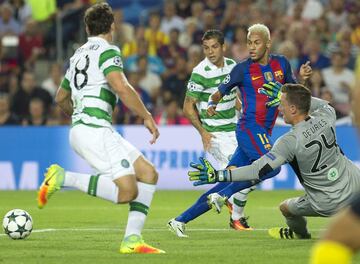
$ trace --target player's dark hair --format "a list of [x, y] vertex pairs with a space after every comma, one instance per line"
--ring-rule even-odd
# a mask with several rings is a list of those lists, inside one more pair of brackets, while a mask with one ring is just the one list
[[223, 33], [219, 30], [215, 29], [210, 29], [205, 32], [202, 38], [202, 41], [212, 39], [217, 39], [217, 40], [222, 46], [224, 43], [224, 37]]
[[96, 36], [100, 34], [105, 34], [109, 32], [110, 32], [112, 23], [114, 22], [114, 18], [112, 10], [110, 6], [106, 3], [99, 3], [92, 6], [86, 10], [84, 18], [84, 21], [87, 27], [89, 32], [88, 33], [92, 36]]
[[282, 93], [286, 93], [286, 99], [288, 100], [289, 104], [295, 105], [299, 111], [303, 114], [307, 114], [309, 112], [311, 103], [311, 92], [308, 88], [303, 85], [299, 84], [284, 84], [281, 89]]

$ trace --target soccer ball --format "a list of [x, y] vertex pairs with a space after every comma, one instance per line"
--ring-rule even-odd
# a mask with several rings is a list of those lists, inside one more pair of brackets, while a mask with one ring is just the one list
[[15, 239], [23, 239], [30, 235], [30, 234], [32, 230], [33, 223], [32, 218], [25, 210], [19, 209], [14, 209], [6, 213], [6, 214], [3, 219], [3, 227], [4, 231], [10, 238]]

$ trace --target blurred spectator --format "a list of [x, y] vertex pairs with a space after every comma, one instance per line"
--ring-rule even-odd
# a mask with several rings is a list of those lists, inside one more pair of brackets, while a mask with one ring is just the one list
[[[145, 42], [147, 43], [145, 39], [145, 29], [143, 26], [139, 26], [136, 28], [135, 35], [135, 39], [127, 41], [123, 46], [121, 52], [122, 50], [122, 56], [125, 58], [130, 56], [135, 55], [138, 53], [138, 45], [143, 42]], [[152, 51], [151, 53], [148, 46], [148, 51], [147, 49], [146, 54], [152, 55], [156, 55], [156, 51]]]
[[308, 86], [310, 89], [312, 93], [312, 96], [319, 97], [321, 96], [322, 91], [326, 89], [325, 86], [325, 82], [324, 82], [322, 74], [320, 70], [314, 70], [312, 75], [309, 80]]
[[178, 102], [176, 99], [170, 98], [166, 103], [165, 108], [162, 112], [155, 116], [155, 122], [159, 125], [187, 125], [191, 123], [181, 114], [181, 113]]
[[296, 46], [299, 51], [301, 52], [305, 49], [306, 43], [306, 41], [304, 41], [304, 37], [307, 37], [309, 34], [309, 28], [302, 23], [300, 22], [296, 22], [291, 24], [287, 31], [286, 40], [292, 41]]
[[330, 0], [330, 9], [327, 13], [326, 16], [328, 20], [329, 24], [329, 28], [331, 33], [334, 34], [340, 30], [341, 28], [346, 26], [347, 22], [347, 13], [344, 7], [345, 7], [345, 1], [343, 0]]
[[19, 119], [14, 114], [10, 112], [10, 96], [6, 93], [0, 93], [0, 125], [18, 125], [19, 123]]
[[194, 33], [197, 31], [197, 19], [196, 19], [192, 17], [188, 17], [184, 22], [185, 22], [185, 31], [180, 33], [179, 38], [179, 45], [184, 48], [188, 48], [193, 42]]
[[20, 61], [24, 64], [25, 68], [29, 70], [33, 69], [35, 61], [39, 58], [40, 55], [44, 54], [45, 51], [43, 45], [43, 38], [38, 29], [37, 21], [30, 19], [26, 21], [25, 28], [24, 32], [20, 34], [19, 39], [19, 49]]
[[[118, 104], [117, 105], [116, 110], [113, 115], [113, 124], [137, 124], [142, 123], [142, 121], [140, 117], [130, 110], [119, 100]], [[149, 95], [144, 89], [140, 87], [139, 81], [140, 81], [139, 77], [140, 77], [137, 72], [130, 72], [126, 74], [129, 82], [132, 85], [139, 95], [148, 111], [153, 112], [154, 108], [151, 97]]]
[[315, 20], [321, 17], [323, 13], [323, 7], [321, 1], [317, 0], [305, 0], [304, 3], [302, 14], [303, 15], [301, 15], [304, 20], [310, 21]]
[[321, 46], [321, 50], [324, 51], [325, 51], [329, 42], [332, 41], [332, 36], [329, 29], [329, 25], [328, 21], [325, 16], [323, 16], [318, 19], [315, 22], [316, 29], [315, 30], [316, 34], [320, 40]]
[[204, 4], [200, 1], [193, 1], [191, 5], [191, 18], [195, 19], [197, 22], [197, 26], [199, 29], [203, 28], [203, 23], [202, 18], [201, 20], [204, 10]]
[[[213, 12], [216, 24], [219, 25], [221, 24], [221, 20], [223, 19], [224, 12], [225, 8], [226, 10], [225, 1], [219, 0], [205, 0], [205, 10], [209, 10]], [[206, 31], [205, 29], [204, 31]]]
[[[71, 42], [76, 41], [79, 36], [80, 23], [82, 22], [83, 13], [85, 9], [85, 5], [82, 0], [56, 0], [58, 16], [60, 17], [62, 26], [62, 46], [65, 52], [67, 50], [68, 46]], [[51, 51], [51, 46], [56, 44], [56, 23], [53, 23], [47, 35], [46, 40], [46, 45]]]
[[235, 30], [235, 29], [238, 25], [237, 14], [237, 2], [235, 1], [227, 1], [226, 3], [226, 7], [223, 18], [222, 19], [219, 28], [223, 31], [225, 38], [230, 40], [234, 38]]
[[351, 31], [351, 40], [352, 44], [358, 46], [360, 49], [360, 16], [358, 12], [353, 12], [348, 15], [348, 26], [350, 27]]
[[163, 87], [162, 92], [163, 100], [166, 101], [170, 99], [172, 97], [176, 98], [177, 101], [179, 105], [182, 105], [184, 100], [186, 90], [186, 86], [188, 81], [190, 77], [187, 70], [186, 58], [184, 57], [177, 57], [176, 62], [176, 64], [175, 73], [166, 78], [163, 83]]
[[249, 53], [247, 47], [247, 28], [243, 26], [239, 26], [235, 28], [235, 30], [232, 44], [231, 45], [231, 58], [235, 60], [237, 62], [241, 62], [239, 61], [243, 60], [249, 56]]
[[[321, 91], [320, 98], [327, 101], [333, 106], [335, 105], [333, 97], [333, 93], [329, 90], [327, 89], [325, 89]], [[336, 107], [334, 107], [336, 115], [336, 118], [339, 119], [344, 117], [347, 116], [342, 113], [343, 112], [338, 111]]]
[[114, 17], [115, 31], [113, 34], [113, 42], [120, 47], [126, 43], [131, 43], [134, 39], [134, 26], [133, 26], [129, 23], [123, 21], [123, 10], [119, 9], [115, 10], [114, 11]]
[[62, 70], [62, 66], [61, 65], [56, 63], [52, 63], [49, 70], [49, 77], [42, 82], [41, 86], [44, 90], [48, 91], [53, 98], [55, 98], [56, 93], [59, 86], [63, 78]]
[[277, 51], [279, 52], [277, 53], [284, 55], [288, 60], [290, 64], [292, 69], [298, 69], [299, 66], [298, 51], [296, 47], [292, 41], [286, 40], [280, 44]]
[[186, 18], [191, 16], [191, 1], [189, 0], [179, 0], [181, 1], [176, 1], [176, 13], [181, 17], [185, 19]]
[[32, 17], [32, 12], [30, 7], [27, 2], [24, 1], [26, 0], [10, 0], [9, 3], [13, 6], [14, 10], [14, 15], [15, 19], [19, 22], [21, 26], [25, 25], [25, 23], [28, 19]]
[[29, 116], [24, 119], [23, 118], [22, 124], [26, 126], [26, 125], [35, 126], [47, 125], [47, 119], [46, 112], [44, 107], [44, 103], [40, 98], [34, 97], [30, 100], [29, 107]]
[[330, 66], [330, 62], [329, 58], [324, 55], [321, 51], [321, 45], [320, 40], [317, 36], [313, 35], [311, 35], [306, 39], [306, 43], [304, 49], [304, 53], [302, 57], [300, 59], [299, 66], [307, 62], [308, 61], [310, 61], [312, 69], [323, 69]]
[[337, 51], [332, 53], [331, 60], [331, 67], [325, 68], [322, 73], [324, 80], [326, 86], [332, 94], [335, 108], [343, 114], [348, 115], [350, 110], [349, 97], [350, 92], [350, 88], [354, 81], [354, 74], [350, 69], [345, 68], [344, 56], [341, 51]]
[[13, 15], [13, 9], [11, 5], [7, 3], [3, 3], [0, 7], [0, 38], [1, 38], [6, 35], [19, 35], [21, 31], [21, 29], [20, 25], [16, 20]]
[[202, 15], [203, 26], [202, 28], [197, 30], [194, 34], [194, 37], [193, 42], [196, 43], [201, 43], [201, 40], [204, 32], [208, 31], [207, 30], [219, 28], [216, 23], [215, 16], [214, 12], [210, 10], [205, 10]]
[[190, 46], [187, 51], [187, 73], [190, 74], [195, 66], [199, 64], [203, 59], [203, 52], [201, 46], [196, 44], [194, 44]]
[[166, 69], [161, 59], [161, 58], [156, 55], [157, 54], [153, 55], [148, 54], [148, 44], [146, 41], [138, 42], [137, 53], [131, 56], [130, 56], [125, 60], [124, 67], [126, 71], [132, 71], [130, 72], [138, 71], [138, 63], [139, 57], [146, 57], [148, 62], [148, 68], [150, 71], [159, 75], [163, 74]]
[[160, 26], [161, 17], [160, 17], [159, 13], [150, 13], [149, 22], [149, 26], [145, 31], [145, 39], [149, 44], [149, 54], [156, 54], [158, 48], [169, 43], [169, 39], [168, 35], [161, 31]]
[[185, 28], [184, 19], [176, 14], [176, 7], [174, 2], [170, 1], [166, 1], [164, 4], [164, 17], [161, 19], [161, 23], [160, 30], [166, 34], [169, 35], [171, 30], [176, 28], [179, 32], [183, 32]]
[[179, 45], [179, 30], [174, 28], [175, 29], [171, 29], [170, 34], [170, 41], [168, 45], [162, 45], [158, 51], [159, 58], [160, 57], [164, 63], [164, 64], [167, 69], [165, 78], [167, 75], [174, 73], [176, 61], [177, 57], [186, 57], [186, 50]]
[[162, 83], [160, 77], [156, 74], [150, 71], [148, 67], [148, 58], [145, 56], [139, 56], [137, 62], [137, 72], [139, 76], [139, 86], [145, 90], [150, 96], [153, 102], [156, 103], [158, 99], [158, 97]]
[[40, 22], [46, 22], [52, 19], [56, 12], [56, 0], [40, 0], [42, 1], [36, 0], [27, 0], [32, 12], [32, 17], [35, 21]]
[[15, 94], [13, 98], [12, 107], [12, 111], [16, 114], [22, 119], [26, 118], [29, 114], [29, 106], [31, 98], [37, 97], [41, 99], [44, 103], [46, 111], [49, 111], [52, 102], [52, 98], [50, 94], [45, 90], [36, 86], [35, 76], [31, 71], [27, 71], [23, 73], [21, 84], [21, 87]]

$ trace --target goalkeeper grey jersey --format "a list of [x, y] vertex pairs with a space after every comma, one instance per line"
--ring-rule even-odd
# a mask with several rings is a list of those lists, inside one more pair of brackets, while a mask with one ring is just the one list
[[240, 168], [232, 172], [232, 180], [245, 180], [241, 175], [248, 173], [261, 178], [261, 176], [269, 171], [278, 167], [285, 163], [289, 163], [293, 168], [305, 190], [313, 209], [320, 214], [326, 216], [331, 215], [349, 203], [354, 193], [360, 191], [360, 169], [355, 166], [342, 152], [336, 141], [335, 123], [336, 117], [334, 109], [325, 101], [312, 97], [310, 115], [308, 118], [292, 127], [290, 131], [278, 139], [270, 151], [251, 165], [244, 167], [243, 172]]

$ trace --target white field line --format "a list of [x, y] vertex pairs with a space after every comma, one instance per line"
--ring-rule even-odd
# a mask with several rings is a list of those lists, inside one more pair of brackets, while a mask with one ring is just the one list
[[[120, 232], [118, 231], [124, 231], [123, 229], [119, 228], [48, 228], [46, 229], [35, 229], [31, 232], [33, 233], [37, 233], [56, 232], [92, 232], [103, 231], [107, 232], [114, 231]], [[224, 229], [220, 228], [189, 228], [191, 229], [186, 229], [187, 231], [194, 232], [204, 232], [202, 231], [211, 232], [231, 232], [235, 231], [233, 229], [225, 228]], [[168, 228], [149, 228], [142, 230], [145, 232], [164, 232], [164, 231], [168, 232]], [[252, 231], [259, 231], [263, 232], [268, 230], [268, 228], [257, 228]], [[310, 229], [310, 231], [323, 231], [326, 229]], [[6, 236], [6, 234], [0, 234], [0, 238], [2, 236]]]

